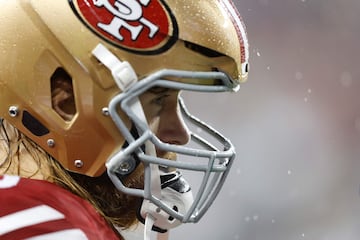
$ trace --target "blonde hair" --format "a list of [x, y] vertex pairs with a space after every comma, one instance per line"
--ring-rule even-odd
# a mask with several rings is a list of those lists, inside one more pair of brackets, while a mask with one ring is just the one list
[[[113, 185], [106, 172], [99, 177], [90, 177], [83, 175], [70, 172], [63, 168], [62, 165], [41, 148], [34, 142], [4, 120], [0, 118], [0, 152], [5, 153], [0, 155], [0, 174], [10, 174], [17, 175], [28, 178], [38, 178], [52, 182], [66, 189], [76, 195], [90, 202], [105, 219], [112, 225], [122, 228], [127, 228], [137, 222], [136, 217], [137, 211], [141, 203], [141, 199], [124, 194], [117, 190]], [[128, 178], [128, 185], [134, 187], [142, 187], [142, 181], [137, 175], [135, 179], [133, 176]], [[24, 168], [20, 165], [30, 161], [34, 162], [30, 165], [37, 167], [29, 170]]]

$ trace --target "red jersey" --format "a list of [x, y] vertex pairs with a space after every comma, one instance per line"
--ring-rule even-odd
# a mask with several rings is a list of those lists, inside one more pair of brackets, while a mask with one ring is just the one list
[[22, 239], [33, 240], [62, 240], [66, 239], [77, 240], [118, 240], [119, 237], [98, 213], [92, 205], [83, 199], [56, 185], [47, 181], [21, 178], [17, 176], [4, 175], [6, 176], [0, 176], [0, 240], [18, 240]]

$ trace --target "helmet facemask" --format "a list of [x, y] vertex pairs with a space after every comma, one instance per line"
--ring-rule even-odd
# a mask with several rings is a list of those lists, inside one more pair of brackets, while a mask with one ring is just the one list
[[[183, 99], [179, 98], [179, 105], [182, 117], [189, 128], [191, 137], [189, 143], [183, 146], [161, 141], [151, 129], [147, 121], [139, 99], [142, 94], [155, 87], [180, 90], [203, 92], [222, 92], [238, 90], [238, 86], [229, 76], [222, 72], [198, 72], [174, 70], [161, 70], [153, 73], [140, 81], [129, 80], [131, 85], [126, 84], [128, 65], [125, 71], [118, 71], [114, 64], [110, 65], [105, 60], [115, 56], [105, 48], [100, 47], [92, 53], [110, 69], [119, 84], [120, 88], [126, 86], [122, 92], [112, 98], [107, 109], [109, 115], [126, 141], [126, 146], [111, 156], [106, 164], [108, 175], [116, 187], [124, 193], [140, 197], [144, 199], [140, 214], [142, 218], [152, 218], [155, 229], [160, 231], [169, 229], [183, 223], [198, 222], [213, 202], [223, 184], [235, 156], [234, 146], [228, 140], [217, 131], [205, 123], [191, 115], [185, 106]], [[124, 180], [140, 163], [144, 168], [144, 188], [142, 189], [128, 187]], [[194, 176], [200, 182], [199, 187], [195, 189], [189, 186], [186, 179], [182, 175]], [[157, 150], [176, 154], [177, 159], [167, 159], [156, 156]], [[119, 115], [120, 111], [125, 113], [132, 123], [136, 131], [129, 130], [124, 119]], [[197, 81], [209, 82], [210, 79], [214, 79], [214, 85], [201, 85], [192, 83], [193, 79]], [[174, 78], [184, 80], [180, 81], [173, 81]], [[168, 183], [160, 179], [169, 179]], [[125, 64], [119, 61], [120, 65]]]

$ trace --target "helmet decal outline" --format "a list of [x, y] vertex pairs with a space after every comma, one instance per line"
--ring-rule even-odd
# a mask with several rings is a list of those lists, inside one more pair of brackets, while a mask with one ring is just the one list
[[177, 22], [175, 17], [166, 3], [162, 0], [69, 0], [69, 3], [74, 13], [84, 25], [99, 37], [114, 46], [132, 53], [144, 55], [154, 55], [164, 52], [173, 46], [177, 40], [179, 32]]

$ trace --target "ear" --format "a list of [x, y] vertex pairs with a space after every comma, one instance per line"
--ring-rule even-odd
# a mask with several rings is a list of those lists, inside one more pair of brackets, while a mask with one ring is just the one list
[[70, 121], [74, 116], [76, 112], [76, 107], [73, 88], [72, 79], [70, 75], [62, 68], [58, 68], [54, 73], [51, 78], [51, 86], [52, 106], [55, 111], [66, 121]]

